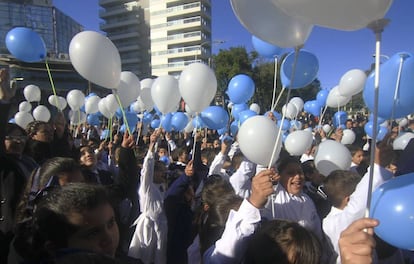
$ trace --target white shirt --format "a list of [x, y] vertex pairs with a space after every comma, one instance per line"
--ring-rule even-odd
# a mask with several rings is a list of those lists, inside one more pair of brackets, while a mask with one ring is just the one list
[[282, 219], [296, 222], [307, 229], [313, 231], [317, 235], [319, 239], [322, 239], [322, 234], [321, 221], [317, 213], [314, 203], [309, 196], [302, 192], [297, 195], [293, 195], [287, 192], [281, 184], [278, 184], [274, 186], [275, 191], [269, 198], [264, 208], [260, 211], [263, 218], [272, 219]]
[[[339, 256], [339, 249], [338, 242], [341, 232], [347, 228], [352, 222], [365, 216], [366, 203], [367, 204], [370, 167], [367, 172], [363, 177], [350, 197], [350, 200], [346, 207], [342, 210], [332, 208], [331, 211], [323, 221], [323, 230], [330, 239], [335, 250], [338, 255]], [[373, 184], [373, 192], [379, 185], [392, 178], [393, 174], [389, 171], [374, 163]], [[340, 257], [337, 258], [337, 263], [340, 263]]]
[[154, 164], [154, 154], [149, 150], [144, 160], [144, 161], [141, 173], [141, 182], [138, 193], [141, 211], [140, 215], [133, 225], [137, 225], [129, 247], [128, 255], [132, 257], [140, 259], [145, 263], [149, 263], [162, 264], [166, 263], [166, 251], [167, 231], [168, 227], [167, 223], [167, 219], [163, 209], [164, 194], [160, 189], [160, 184], [153, 184]]
[[258, 224], [261, 220], [260, 211], [245, 199], [242, 203], [238, 211], [231, 210], [228, 217], [224, 231], [220, 239], [216, 241], [215, 245], [209, 248], [203, 255], [203, 264], [211, 264], [218, 263], [216, 264], [238, 263], [242, 260], [246, 247], [246, 238], [252, 235], [258, 226]]
[[247, 198], [250, 196], [251, 188], [251, 179], [255, 174], [255, 164], [251, 162], [245, 158], [241, 163], [239, 167], [235, 173], [230, 177], [230, 182], [234, 189], [236, 194], [243, 198]]

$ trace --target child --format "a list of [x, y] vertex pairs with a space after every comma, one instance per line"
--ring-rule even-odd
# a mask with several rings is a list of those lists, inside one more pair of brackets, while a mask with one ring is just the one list
[[328, 175], [324, 181], [323, 185], [323, 189], [328, 199], [332, 205], [331, 211], [329, 213], [323, 221], [323, 229], [326, 234], [329, 238], [334, 248], [339, 256], [339, 247], [338, 242], [340, 234], [343, 231], [337, 229], [337, 222], [338, 220], [336, 216], [341, 213], [348, 203], [351, 195], [354, 192], [357, 185], [361, 178], [358, 174], [350, 171], [341, 170], [337, 170], [332, 172]]
[[357, 170], [363, 160], [364, 156], [364, 152], [363, 152], [362, 148], [359, 147], [354, 145], [348, 145], [347, 148], [348, 148], [350, 152], [352, 157], [352, 161], [350, 169], [350, 171], [357, 173], [359, 172]]

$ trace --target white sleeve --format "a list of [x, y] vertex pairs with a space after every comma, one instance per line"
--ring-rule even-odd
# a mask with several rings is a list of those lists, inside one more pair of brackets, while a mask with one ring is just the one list
[[150, 189], [153, 183], [154, 165], [154, 157], [153, 152], [149, 151], [144, 159], [143, 166], [141, 172], [140, 184], [138, 192], [139, 196], [139, 200], [141, 212], [143, 212], [147, 207], [150, 191]]
[[[360, 218], [364, 216], [366, 206], [368, 197], [368, 191], [370, 168], [368, 170], [356, 187], [355, 191], [352, 194], [349, 202], [343, 211], [347, 213], [356, 216], [352, 221]], [[373, 191], [379, 186], [386, 181], [392, 178], [393, 174], [389, 171], [382, 167], [374, 163], [373, 181], [372, 190]]]
[[220, 171], [223, 167], [224, 163], [226, 159], [226, 155], [223, 155], [220, 151], [215, 157], [210, 166], [208, 175], [216, 174], [220, 174]]
[[237, 170], [230, 178], [230, 182], [234, 189], [237, 195], [241, 196], [243, 198], [247, 198], [250, 196], [251, 188], [251, 178], [254, 176], [255, 172], [255, 164], [246, 159], [241, 162], [240, 166]]
[[215, 245], [209, 248], [203, 255], [203, 263], [208, 264], [219, 263], [217, 264], [234, 263], [240, 263], [241, 259], [243, 258], [246, 246], [246, 238], [252, 235], [257, 227], [261, 219], [259, 210], [251, 204], [245, 199], [242, 203], [238, 211], [231, 210], [228, 217], [224, 231], [220, 239], [216, 241]]
[[176, 144], [174, 140], [170, 139], [169, 141], [168, 139], [168, 144], [171, 152], [175, 150], [177, 148]]

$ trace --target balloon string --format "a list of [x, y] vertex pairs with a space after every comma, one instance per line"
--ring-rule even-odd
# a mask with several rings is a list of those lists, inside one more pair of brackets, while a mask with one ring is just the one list
[[108, 133], [105, 134], [104, 142], [105, 141], [107, 141], [109, 134], [109, 118], [108, 120], [108, 124], [107, 125], [108, 129]]
[[[194, 160], [195, 153], [196, 143], [196, 138], [197, 128], [198, 122], [196, 122], [196, 125], [193, 130], [193, 143], [192, 156], [192, 160]], [[196, 118], [198, 115], [198, 113], [196, 113]]]
[[400, 54], [400, 62], [399, 67], [396, 84], [395, 88], [393, 104], [391, 116], [390, 121], [394, 119], [395, 111], [395, 107], [399, 91], [401, 77], [402, 69], [404, 61], [405, 56], [404, 54]]
[[275, 106], [275, 100], [277, 85], [277, 80], [278, 64], [278, 58], [279, 57], [275, 56], [275, 64], [274, 77], [273, 94], [272, 99], [271, 110], [273, 113]]
[[59, 112], [61, 112], [61, 111], [57, 95], [54, 83], [52, 77], [50, 69], [48, 63], [47, 59], [45, 59], [45, 63], [48, 75], [51, 85], [54, 96], [56, 107], [57, 107]]
[[123, 108], [122, 103], [120, 99], [118, 94], [117, 93], [115, 89], [113, 92], [113, 93], [115, 96], [117, 100], [121, 110], [125, 126], [126, 126], [127, 131], [129, 135], [132, 135], [126, 116], [125, 112]]
[[372, 190], [373, 186], [374, 164], [375, 154], [377, 137], [377, 133], [378, 119], [377, 121], [378, 113], [379, 87], [380, 63], [380, 56], [381, 36], [382, 30], [376, 30], [375, 34], [376, 36], [376, 48], [375, 65], [374, 94], [374, 105], [373, 118], [374, 116], [373, 125], [374, 129], [372, 135], [370, 154], [370, 161], [369, 180], [367, 197], [367, 201], [365, 213], [365, 217], [369, 217], [369, 215], [371, 204]]
[[323, 118], [327, 110], [328, 106], [325, 106], [322, 112], [319, 122], [319, 126], [321, 126]]
[[140, 135], [141, 137], [142, 126], [142, 124], [143, 126], [142, 121], [139, 121], [140, 126], [138, 127], [140, 127], [138, 131], [136, 142], [137, 147], [138, 146]]
[[110, 142], [112, 142], [112, 134], [113, 128], [112, 119], [112, 115], [109, 119], [109, 132]]
[[[278, 134], [274, 145], [271, 158], [268, 165], [268, 169], [270, 169], [274, 163], [273, 160], [275, 157], [275, 153], [279, 144], [282, 128], [286, 115], [286, 110], [284, 111], [282, 111], [282, 117], [280, 125], [278, 130]], [[296, 69], [298, 56], [299, 54], [300, 47], [299, 46], [295, 48], [295, 54], [293, 66], [293, 70], [291, 76], [291, 83], [290, 81], [291, 85], [293, 82]], [[286, 98], [286, 102], [285, 105], [287, 105], [289, 101], [291, 93], [291, 89], [288, 89], [288, 93]]]
[[273, 109], [272, 111], [274, 110], [279, 102], [279, 101], [281, 98], [281, 97], [286, 89], [285, 87], [282, 87], [280, 94], [279, 94], [277, 99], [274, 105], [273, 104], [271, 109]]

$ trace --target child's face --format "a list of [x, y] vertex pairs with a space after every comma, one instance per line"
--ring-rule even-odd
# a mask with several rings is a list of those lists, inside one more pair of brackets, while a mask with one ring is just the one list
[[166, 156], [167, 154], [167, 150], [164, 148], [159, 148], [158, 153], [159, 157]]
[[360, 165], [361, 161], [362, 163], [363, 157], [363, 151], [357, 151], [352, 157], [352, 162], [358, 165]]

